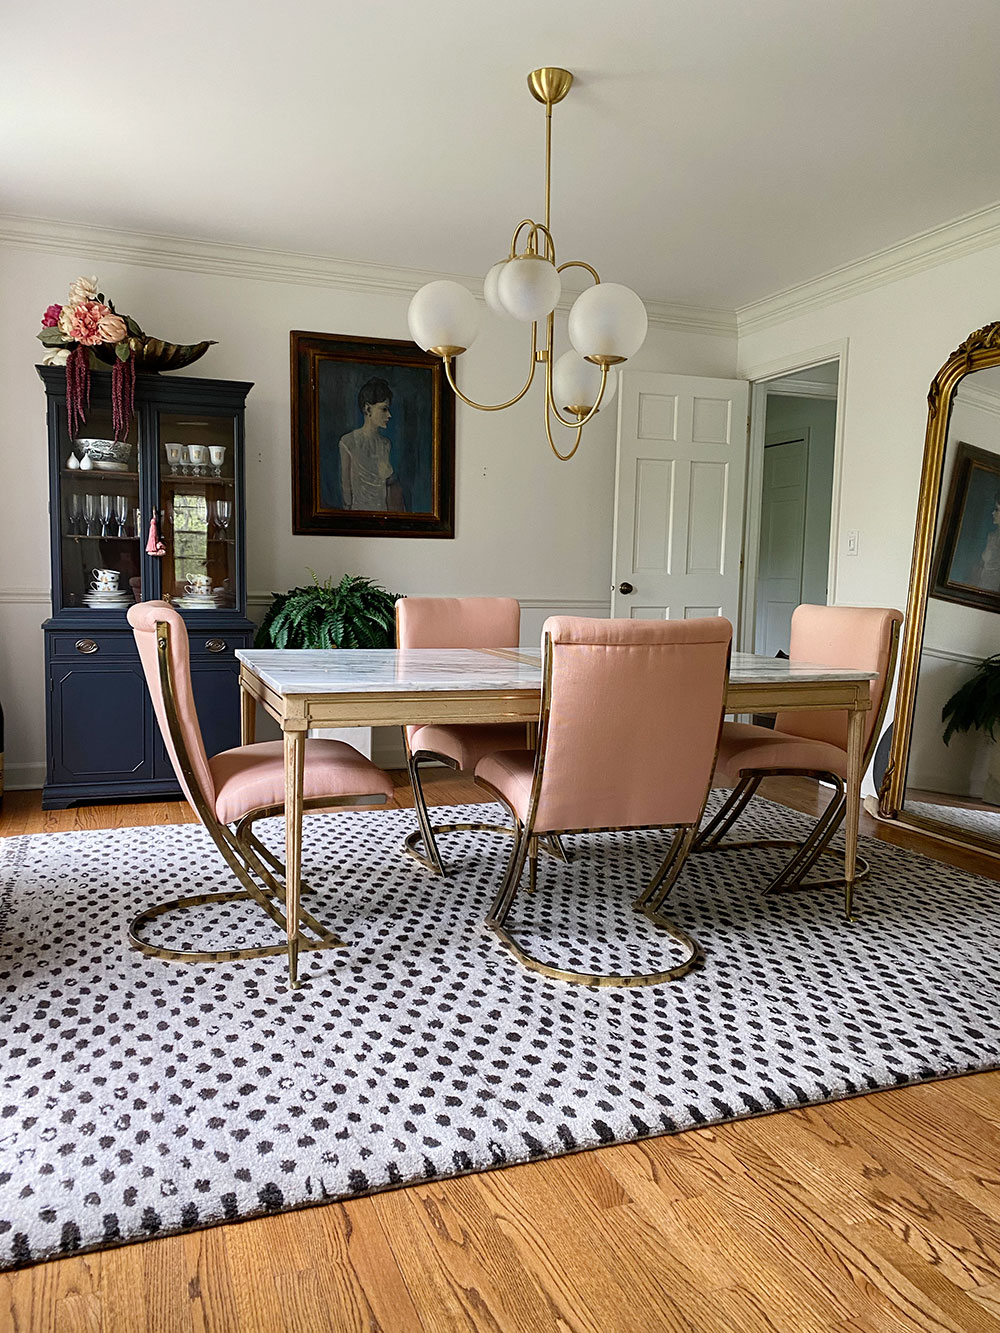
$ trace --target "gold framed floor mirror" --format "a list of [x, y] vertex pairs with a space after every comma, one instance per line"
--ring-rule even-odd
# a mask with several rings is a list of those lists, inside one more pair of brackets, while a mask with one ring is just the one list
[[915, 827], [949, 844], [976, 848], [1000, 860], [1000, 659], [989, 661], [1000, 652], [1000, 322], [972, 332], [943, 365], [929, 388], [927, 423], [892, 742], [877, 801], [868, 798], [872, 814]]

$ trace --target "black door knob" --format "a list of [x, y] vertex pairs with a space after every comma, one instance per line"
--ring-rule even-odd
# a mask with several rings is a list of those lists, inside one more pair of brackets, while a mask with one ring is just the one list
[[623, 581], [618, 587], [619, 593], [627, 595], [633, 593], [635, 590], [633, 585], [627, 581]]

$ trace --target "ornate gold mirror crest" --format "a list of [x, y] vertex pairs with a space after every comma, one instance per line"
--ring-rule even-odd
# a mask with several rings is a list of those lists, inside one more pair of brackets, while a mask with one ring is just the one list
[[945, 739], [946, 713], [956, 692], [974, 676], [980, 663], [1000, 649], [1000, 328], [1000, 321], [973, 332], [950, 356], [929, 387], [927, 423], [890, 759], [879, 790], [877, 813], [882, 818], [907, 823], [948, 842], [973, 846], [1000, 859], [1000, 797], [983, 774], [991, 761], [1000, 774], [1000, 747], [990, 760], [988, 731], [974, 727]]

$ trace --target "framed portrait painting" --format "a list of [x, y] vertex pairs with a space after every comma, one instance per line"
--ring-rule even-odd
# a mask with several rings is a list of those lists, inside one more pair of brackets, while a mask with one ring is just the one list
[[444, 375], [441, 360], [407, 341], [294, 331], [290, 334], [293, 492], [293, 532], [303, 534], [452, 538], [454, 534], [454, 399]]
[[941, 514], [940, 534], [933, 567], [931, 596], [1000, 613], [1000, 455], [959, 441], [957, 447], [948, 496]]

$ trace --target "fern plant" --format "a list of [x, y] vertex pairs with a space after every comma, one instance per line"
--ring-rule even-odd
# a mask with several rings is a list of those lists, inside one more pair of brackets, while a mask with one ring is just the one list
[[395, 603], [397, 597], [369, 579], [346, 574], [335, 587], [331, 578], [320, 584], [313, 573], [313, 584], [275, 595], [255, 638], [255, 646], [279, 648], [385, 648], [395, 646]]
[[1000, 718], [1000, 653], [980, 662], [973, 676], [951, 696], [942, 709], [942, 720], [947, 724], [942, 739], [947, 744], [954, 733], [980, 729], [992, 739], [997, 740], [996, 728]]

